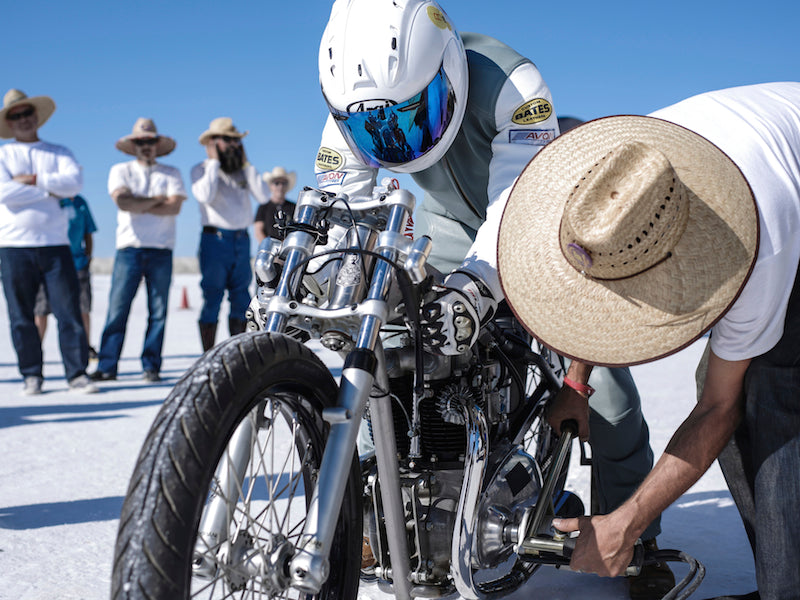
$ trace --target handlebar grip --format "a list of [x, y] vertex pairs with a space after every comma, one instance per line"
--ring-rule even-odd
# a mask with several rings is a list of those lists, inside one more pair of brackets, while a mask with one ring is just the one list
[[565, 419], [560, 425], [561, 434], [562, 436], [568, 433], [575, 439], [578, 435], [578, 424], [576, 420], [572, 419]]

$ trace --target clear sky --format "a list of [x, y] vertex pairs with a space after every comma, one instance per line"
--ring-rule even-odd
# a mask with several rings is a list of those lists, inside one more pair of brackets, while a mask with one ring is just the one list
[[[239, 2], [199, 1], [30, 1], [3, 2], [0, 41], [0, 93], [16, 87], [31, 95], [50, 95], [58, 109], [40, 132], [41, 139], [69, 146], [84, 169], [84, 196], [89, 202], [100, 230], [95, 234], [96, 256], [113, 256], [117, 209], [105, 190], [110, 166], [130, 158], [113, 148], [116, 140], [130, 132], [136, 117], [153, 117], [161, 133], [177, 139], [177, 149], [161, 161], [180, 168], [188, 192], [190, 167], [206, 156], [197, 139], [215, 116], [231, 116], [239, 129], [251, 132], [244, 142], [249, 159], [263, 172], [278, 164], [298, 173], [298, 186], [288, 194], [292, 199], [301, 185], [314, 185], [313, 165], [327, 111], [318, 86], [317, 47], [332, 5], [329, 0]], [[442, 5], [459, 31], [478, 31], [500, 39], [534, 61], [551, 88], [557, 113], [587, 119], [619, 113], [644, 114], [703, 91], [769, 81], [800, 80], [800, 3], [796, 0], [731, 1], [707, 0], [573, 2], [442, 0]], [[198, 208], [190, 193], [178, 221], [176, 256], [195, 256], [200, 233]], [[407, 177], [400, 181], [416, 191]]]

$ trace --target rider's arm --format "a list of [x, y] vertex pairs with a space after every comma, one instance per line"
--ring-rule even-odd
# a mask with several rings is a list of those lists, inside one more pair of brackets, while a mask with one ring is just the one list
[[563, 531], [581, 531], [570, 566], [574, 569], [609, 576], [616, 576], [622, 573], [632, 558], [634, 543], [652, 520], [678, 498], [705, 473], [727, 443], [741, 419], [744, 375], [751, 360], [725, 361], [711, 351], [701, 400], [673, 436], [659, 461], [631, 498], [609, 515], [556, 520], [554, 525]]
[[337, 126], [332, 116], [329, 116], [323, 131], [320, 146], [316, 158], [314, 168], [318, 188], [326, 192], [337, 195], [344, 193], [350, 197], [370, 195], [377, 179], [378, 169], [367, 166], [360, 162], [350, 150]]
[[548, 141], [558, 135], [559, 129], [550, 91], [538, 70], [532, 63], [526, 62], [517, 67], [511, 74], [501, 89], [495, 108], [495, 135], [491, 145], [492, 150], [487, 191], [489, 201], [485, 221], [481, 226], [461, 268], [474, 274], [489, 286], [496, 299], [503, 297], [496, 270], [497, 235], [504, 207], [514, 182], [526, 165]]

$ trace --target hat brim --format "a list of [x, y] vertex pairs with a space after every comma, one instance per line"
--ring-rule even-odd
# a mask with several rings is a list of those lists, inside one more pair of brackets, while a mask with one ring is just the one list
[[[525, 168], [512, 189], [501, 222], [498, 241], [498, 271], [505, 296], [514, 313], [532, 335], [559, 354], [595, 365], [618, 366], [638, 364], [667, 356], [691, 344], [713, 326], [737, 298], [754, 265], [758, 246], [758, 216], [753, 194], [743, 174], [724, 152], [701, 136], [678, 125], [652, 117], [622, 116], [599, 119], [580, 126], [546, 145]], [[641, 141], [663, 152], [690, 193], [690, 222], [670, 258], [633, 277], [611, 281], [590, 279], [571, 266], [561, 252], [559, 233], [564, 206], [576, 182], [611, 149], [626, 141]]]
[[124, 153], [131, 155], [136, 156], [136, 153], [134, 140], [149, 137], [159, 137], [158, 141], [156, 145], [156, 157], [164, 156], [172, 152], [176, 146], [176, 141], [168, 136], [158, 135], [128, 135], [118, 140], [115, 145], [116, 148]]
[[275, 175], [271, 172], [262, 174], [262, 178], [267, 184], [271, 183], [273, 179], [278, 178], [283, 178], [287, 179], [288, 183], [286, 191], [293, 189], [296, 184], [297, 176], [296, 172], [292, 171], [281, 175]]
[[38, 124], [37, 129], [42, 127], [53, 114], [56, 107], [55, 103], [50, 97], [44, 96], [38, 96], [18, 100], [4, 107], [0, 111], [0, 138], [5, 139], [13, 138], [14, 134], [8, 124], [6, 117], [7, 112], [15, 107], [28, 104], [35, 107], [38, 118]]
[[241, 132], [224, 132], [208, 130], [201, 134], [199, 138], [199, 143], [204, 146], [209, 140], [213, 136], [223, 136], [233, 137], [241, 139], [248, 135], [249, 131]]

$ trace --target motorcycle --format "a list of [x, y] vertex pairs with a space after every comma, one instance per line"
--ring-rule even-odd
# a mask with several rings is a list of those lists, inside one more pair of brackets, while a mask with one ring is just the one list
[[[292, 221], [279, 214], [282, 239], [266, 238], [254, 262], [258, 289], [248, 312], [248, 331], [214, 347], [186, 372], [165, 401], [144, 442], [123, 505], [114, 559], [111, 598], [307, 598], [354, 600], [365, 578], [401, 599], [459, 596], [471, 599], [501, 598], [525, 583], [541, 565], [567, 565], [574, 539], [552, 528], [553, 517], [583, 515], [582, 500], [563, 489], [576, 425], [565, 422], [559, 439], [544, 416], [562, 382], [563, 360], [535, 342], [506, 308], [483, 326], [478, 342], [457, 357], [426, 352], [420, 321], [421, 310], [442, 279], [427, 263], [433, 242], [429, 237], [412, 238], [404, 234], [416, 200], [388, 178], [367, 197], [349, 198], [306, 187], [300, 194]], [[692, 565], [695, 589], [703, 568], [690, 557], [679, 558]], [[638, 567], [648, 558], [638, 553]]]

